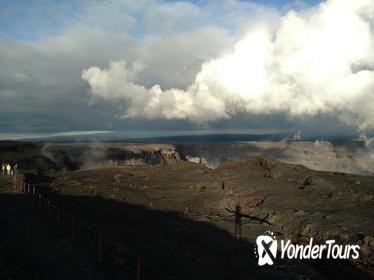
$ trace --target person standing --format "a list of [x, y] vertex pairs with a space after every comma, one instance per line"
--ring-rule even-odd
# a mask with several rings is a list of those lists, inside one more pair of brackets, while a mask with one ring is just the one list
[[9, 175], [10, 177], [11, 171], [11, 165], [8, 163], [6, 167], [8, 177]]
[[18, 164], [16, 162], [13, 167], [14, 174], [16, 174], [18, 168]]

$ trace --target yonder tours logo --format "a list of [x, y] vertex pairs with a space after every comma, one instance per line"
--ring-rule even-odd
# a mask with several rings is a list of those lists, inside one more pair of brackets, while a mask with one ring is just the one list
[[335, 240], [327, 240], [322, 244], [314, 244], [314, 239], [310, 237], [308, 245], [294, 244], [289, 240], [277, 240], [272, 232], [268, 231], [262, 235], [258, 236], [256, 240], [256, 250], [255, 250], [258, 260], [258, 266], [269, 265], [273, 265], [277, 258], [284, 259], [320, 259], [324, 258], [329, 259], [359, 259], [359, 254], [360, 246], [348, 244], [343, 245], [337, 244]]

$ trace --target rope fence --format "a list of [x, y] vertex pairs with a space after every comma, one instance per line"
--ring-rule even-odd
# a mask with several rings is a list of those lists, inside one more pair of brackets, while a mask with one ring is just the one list
[[47, 192], [43, 192], [37, 185], [27, 183], [16, 175], [12, 175], [12, 186], [15, 191], [26, 195], [32, 198], [37, 209], [39, 209], [44, 218], [55, 228], [58, 234], [68, 237], [74, 243], [84, 247], [93, 248], [96, 252], [98, 263], [104, 265], [111, 265], [120, 268], [121, 272], [132, 278], [137, 280], [158, 279], [172, 279], [170, 276], [152, 264], [141, 258], [141, 254], [130, 249], [103, 234], [103, 226], [96, 227], [88, 224], [75, 217], [67, 212], [50, 199]]

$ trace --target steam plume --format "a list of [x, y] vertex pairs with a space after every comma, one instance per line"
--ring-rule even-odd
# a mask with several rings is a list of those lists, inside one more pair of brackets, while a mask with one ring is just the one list
[[192, 84], [186, 89], [172, 88], [164, 91], [158, 84], [148, 88], [137, 83], [137, 78], [144, 66], [137, 64], [129, 65], [124, 61], [110, 62], [108, 69], [91, 67], [82, 71], [82, 78], [90, 84], [92, 96], [107, 99], [122, 100], [128, 106], [122, 117], [134, 117], [180, 119], [188, 119], [200, 123], [229, 117], [239, 112], [264, 113], [286, 112], [292, 117], [316, 115], [322, 113], [333, 113], [346, 123], [358, 127], [362, 130], [374, 127], [374, 2], [370, 0], [329, 0], [314, 8], [300, 12], [291, 11], [283, 17], [275, 31], [270, 27], [272, 23], [259, 25], [251, 27], [243, 38], [229, 51], [217, 58], [204, 63]]

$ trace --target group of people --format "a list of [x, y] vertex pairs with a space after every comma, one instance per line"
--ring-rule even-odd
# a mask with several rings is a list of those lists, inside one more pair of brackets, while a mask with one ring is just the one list
[[1, 167], [2, 167], [2, 175], [5, 176], [10, 176], [16, 173], [16, 172], [18, 168], [18, 164], [16, 163], [12, 166], [8, 163], [3, 163]]

